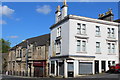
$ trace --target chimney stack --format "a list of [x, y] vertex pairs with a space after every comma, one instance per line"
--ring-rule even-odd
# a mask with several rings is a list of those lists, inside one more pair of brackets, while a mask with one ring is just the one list
[[67, 16], [67, 14], [68, 6], [66, 2], [66, 0], [64, 0], [63, 5], [61, 8], [62, 10], [62, 16], [61, 14], [62, 18], [63, 19], [65, 19], [63, 18]]
[[58, 4], [57, 9], [55, 13], [56, 15], [56, 20], [55, 18], [56, 22], [55, 20], [56, 24], [60, 19], [61, 21], [61, 17], [60, 14], [61, 16], [60, 5], [59, 6]]
[[107, 12], [104, 14], [99, 14], [99, 18], [98, 19], [110, 21], [113, 21], [114, 14], [112, 13], [112, 9], [109, 9], [108, 12]]

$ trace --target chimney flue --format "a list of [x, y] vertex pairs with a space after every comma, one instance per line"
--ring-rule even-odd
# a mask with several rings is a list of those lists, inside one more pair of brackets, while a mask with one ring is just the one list
[[99, 18], [98, 19], [110, 21], [113, 21], [113, 18], [114, 14], [112, 13], [112, 9], [108, 9], [108, 10], [109, 11], [104, 14], [99, 14]]

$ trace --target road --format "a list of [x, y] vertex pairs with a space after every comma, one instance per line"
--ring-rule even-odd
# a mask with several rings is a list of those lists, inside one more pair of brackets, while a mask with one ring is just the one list
[[29, 77], [15, 76], [2, 75], [2, 79], [0, 80], [71, 80], [75, 79], [76, 80], [120, 80], [120, 74], [112, 74], [104, 73], [102, 74], [97, 74], [93, 75], [83, 76], [75, 78], [39, 78]]

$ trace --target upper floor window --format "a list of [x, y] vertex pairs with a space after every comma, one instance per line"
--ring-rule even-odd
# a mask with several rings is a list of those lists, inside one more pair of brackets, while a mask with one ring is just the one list
[[108, 37], [110, 37], [110, 32], [111, 34], [110, 28], [108, 28]]
[[57, 37], [61, 36], [61, 27], [60, 27], [58, 28], [57, 29]]
[[113, 42], [112, 47], [112, 53], [115, 53], [115, 44]]
[[77, 26], [78, 24], [77, 29], [77, 34], [86, 34], [86, 24], [82, 24], [78, 23]]
[[81, 40], [77, 40], [77, 52], [86, 52], [86, 41]]
[[38, 47], [38, 55], [41, 55], [42, 51], [41, 47]]
[[77, 30], [77, 34], [81, 34], [81, 24], [78, 23]]
[[20, 55], [19, 55], [21, 59], [22, 55], [22, 50], [20, 50]]
[[16, 53], [16, 57], [19, 57], [19, 50], [17, 50]]
[[81, 48], [80, 50], [81, 42], [80, 40], [77, 40], [77, 52], [80, 52]]
[[60, 54], [61, 52], [61, 42], [59, 41], [57, 42], [56, 43], [56, 54]]
[[114, 38], [114, 33], [115, 35], [114, 29], [113, 27], [111, 30], [111, 37]]
[[100, 53], [100, 42], [96, 42], [96, 53]]
[[108, 43], [108, 53], [115, 53], [115, 43]]
[[86, 51], [86, 41], [82, 41], [82, 51]]
[[100, 26], [96, 26], [96, 35], [99, 36], [100, 34]]
[[110, 38], [114, 38], [115, 36], [115, 29], [113, 28], [108, 28], [108, 37]]
[[108, 53], [111, 53], [111, 45], [112, 44], [108, 43]]
[[82, 34], [86, 34], [86, 24], [82, 24]]

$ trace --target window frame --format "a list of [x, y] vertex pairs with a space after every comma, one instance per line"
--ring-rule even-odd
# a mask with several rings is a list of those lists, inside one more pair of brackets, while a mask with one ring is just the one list
[[[96, 42], [96, 53], [101, 53], [100, 44], [100, 42]], [[98, 44], [98, 45], [97, 46], [97, 44]]]
[[[78, 40], [77, 39], [77, 52], [80, 52], [81, 50], [81, 40]], [[79, 45], [78, 42], [78, 41], [79, 41]], [[78, 51], [78, 49], [79, 49], [79, 50]]]
[[96, 26], [96, 35], [99, 36], [100, 36], [100, 26]]

